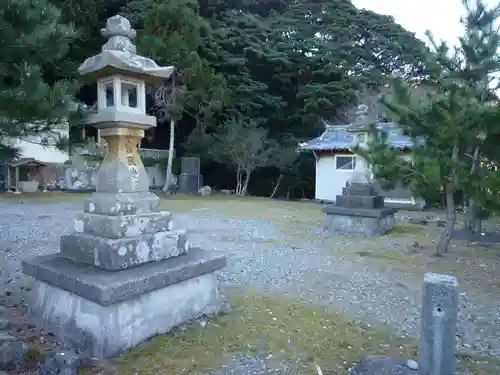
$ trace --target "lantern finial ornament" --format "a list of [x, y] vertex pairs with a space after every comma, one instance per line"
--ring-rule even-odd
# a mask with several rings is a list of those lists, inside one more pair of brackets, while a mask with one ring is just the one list
[[102, 51], [110, 50], [128, 52], [132, 54], [136, 54], [136, 47], [132, 41], [136, 36], [136, 31], [132, 28], [128, 19], [118, 15], [117, 15], [108, 19], [106, 24], [106, 28], [101, 29], [101, 33], [103, 37], [108, 38], [108, 40], [102, 47]]

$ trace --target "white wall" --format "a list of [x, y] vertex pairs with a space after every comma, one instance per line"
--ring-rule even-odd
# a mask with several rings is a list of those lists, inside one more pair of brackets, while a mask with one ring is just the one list
[[[356, 180], [361, 177], [366, 176], [369, 171], [368, 165], [364, 159], [356, 155], [356, 166], [354, 171], [344, 170], [336, 170], [336, 161], [335, 156], [352, 156], [351, 154], [341, 153], [334, 155], [319, 155], [316, 164], [315, 199], [335, 202], [337, 195], [342, 195], [342, 190], [350, 179]], [[410, 191], [403, 194], [397, 189], [384, 194], [386, 203], [403, 203], [414, 202]], [[417, 202], [422, 208], [426, 203], [422, 201]], [[411, 155], [406, 155], [405, 159], [411, 159]], [[399, 189], [405, 192], [407, 189]]]
[[[315, 199], [322, 200], [335, 201], [337, 195], [342, 195], [342, 188], [346, 186], [348, 180], [360, 174], [365, 174], [366, 170], [365, 162], [361, 157], [345, 153], [340, 153], [335, 155], [319, 155], [316, 164]], [[346, 170], [336, 170], [336, 155], [343, 156], [352, 156], [356, 157], [356, 166], [354, 171]]]
[[[21, 139], [14, 138], [10, 140], [11, 145], [19, 149], [21, 153], [21, 158], [33, 158], [39, 161], [47, 163], [56, 163], [61, 164], [69, 159], [68, 153], [59, 150], [53, 146], [43, 146], [40, 144], [43, 136], [31, 136]], [[62, 128], [55, 130], [59, 132], [64, 136], [67, 136], [68, 132], [67, 129]]]
[[56, 163], [61, 164], [69, 159], [68, 153], [63, 152], [59, 150], [54, 147], [44, 147], [38, 144], [34, 144], [22, 140], [15, 144], [21, 151], [21, 158], [33, 158], [39, 161], [46, 163]]

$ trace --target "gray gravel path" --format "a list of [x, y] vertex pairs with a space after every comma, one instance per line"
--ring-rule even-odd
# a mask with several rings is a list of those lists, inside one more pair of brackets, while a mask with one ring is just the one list
[[[295, 295], [317, 304], [328, 305], [344, 311], [353, 317], [371, 323], [383, 322], [411, 335], [418, 335], [418, 328], [421, 280], [414, 280], [414, 287], [408, 287], [408, 283], [401, 283], [401, 277], [412, 279], [411, 275], [392, 274], [388, 272], [380, 273], [367, 266], [334, 256], [321, 247], [321, 241], [313, 241], [303, 244], [289, 243], [284, 235], [270, 222], [210, 216], [201, 216], [193, 213], [175, 215], [176, 227], [189, 229], [191, 244], [227, 254], [228, 266], [221, 274], [221, 281], [226, 284], [254, 287]], [[20, 204], [5, 201], [0, 203], [0, 251], [6, 254], [4, 270], [15, 277], [19, 274], [20, 261], [35, 255], [58, 252], [59, 236], [72, 230], [73, 216], [82, 209], [82, 202], [76, 202], [38, 205], [33, 203]], [[473, 350], [484, 354], [500, 357], [500, 301], [488, 301], [486, 296], [462, 294], [459, 330], [459, 349]]]

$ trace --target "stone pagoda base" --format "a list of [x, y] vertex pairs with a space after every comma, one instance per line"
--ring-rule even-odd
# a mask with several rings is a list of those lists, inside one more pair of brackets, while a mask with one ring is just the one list
[[220, 312], [222, 304], [218, 289], [218, 282], [214, 272], [226, 265], [226, 256], [209, 256], [204, 250], [191, 248], [188, 254], [115, 272], [111, 272], [85, 264], [66, 259], [57, 254], [37, 257], [23, 263], [24, 273], [36, 279], [28, 302], [31, 318], [38, 327], [54, 332], [61, 339], [70, 343], [90, 356], [100, 358], [114, 356], [127, 349], [134, 347], [152, 336], [165, 333], [180, 324], [205, 314], [212, 314]]
[[384, 197], [377, 195], [374, 187], [367, 183], [352, 183], [343, 190], [343, 194], [336, 197], [336, 204], [325, 206], [321, 209], [326, 215], [324, 222], [324, 229], [330, 232], [342, 234], [353, 234], [362, 235], [368, 237], [376, 237], [382, 235], [391, 229], [395, 223], [395, 214], [398, 209], [384, 207]]
[[171, 213], [161, 210], [159, 197], [149, 192], [121, 193], [100, 193], [95, 193], [84, 205], [84, 213], [75, 217], [75, 232], [61, 237], [61, 251], [56, 254], [36, 257], [23, 263], [23, 273], [36, 279], [28, 305], [33, 323], [39, 327], [53, 332], [62, 340], [68, 342], [90, 356], [100, 358], [114, 356], [141, 343], [154, 335], [166, 333], [174, 327], [205, 314], [213, 314], [222, 311], [222, 302], [218, 288], [218, 282], [215, 272], [226, 266], [226, 257], [222, 255], [213, 255], [201, 249], [189, 247], [185, 230], [172, 230]]

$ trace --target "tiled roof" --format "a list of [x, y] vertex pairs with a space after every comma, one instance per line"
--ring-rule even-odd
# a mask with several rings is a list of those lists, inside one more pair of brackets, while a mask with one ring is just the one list
[[[354, 135], [347, 131], [348, 125], [329, 125], [327, 124], [324, 132], [318, 137], [309, 141], [298, 144], [301, 150], [314, 151], [344, 149], [350, 149], [353, 145]], [[381, 123], [383, 122], [377, 124], [377, 128], [386, 131], [388, 134], [388, 143], [392, 146], [398, 148], [407, 148], [412, 147], [413, 143], [411, 138], [402, 134], [395, 124], [391, 123]]]

